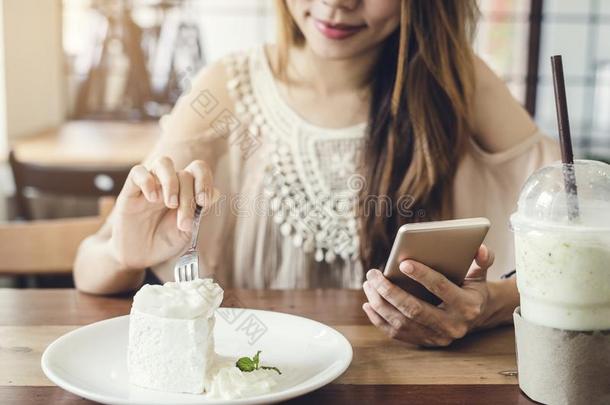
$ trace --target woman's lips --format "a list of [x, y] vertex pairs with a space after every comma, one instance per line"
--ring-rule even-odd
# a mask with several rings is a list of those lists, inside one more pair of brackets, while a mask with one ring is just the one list
[[333, 24], [320, 20], [314, 19], [314, 24], [319, 31], [325, 36], [330, 39], [338, 40], [347, 38], [357, 33], [366, 27], [365, 25], [361, 25]]

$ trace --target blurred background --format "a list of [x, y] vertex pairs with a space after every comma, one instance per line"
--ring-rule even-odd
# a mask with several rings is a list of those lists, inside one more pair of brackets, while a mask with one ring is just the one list
[[[54, 239], [79, 237], [66, 231], [65, 224], [51, 221], [69, 217], [91, 218], [92, 226], [102, 220], [105, 211], [102, 197], [116, 195], [130, 167], [144, 157], [158, 136], [157, 119], [168, 111], [199, 69], [229, 52], [252, 47], [275, 39], [275, 21], [272, 0], [2, 0], [0, 8], [0, 223], [42, 221], [44, 227], [55, 226]], [[475, 49], [507, 83], [514, 95], [534, 117], [540, 128], [550, 136], [556, 137], [556, 121], [549, 56], [563, 53], [572, 132], [576, 156], [610, 160], [610, 0], [479, 0], [482, 16], [476, 38]], [[0, 285], [31, 286], [69, 285], [71, 277], [30, 276], [34, 273], [63, 273], [61, 260], [50, 264], [39, 263], [23, 265], [23, 273], [4, 271], [0, 262]], [[5, 233], [0, 224], [0, 237], [11, 238], [12, 233]], [[34, 227], [32, 235], [43, 234]]]

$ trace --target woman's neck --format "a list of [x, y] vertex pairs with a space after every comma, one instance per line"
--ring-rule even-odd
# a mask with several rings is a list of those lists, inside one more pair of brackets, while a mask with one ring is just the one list
[[370, 52], [344, 60], [320, 58], [306, 47], [302, 48], [290, 48], [288, 56], [288, 63], [283, 72], [279, 65], [279, 52], [271, 52], [268, 56], [271, 67], [275, 74], [277, 88], [285, 103], [302, 118], [309, 123], [323, 128], [345, 128], [366, 122], [369, 113], [370, 93], [370, 84], [374, 65], [378, 56], [376, 52]]
[[369, 88], [373, 68], [379, 53], [376, 49], [348, 58], [342, 59], [330, 59], [319, 57], [306, 45], [301, 48], [291, 48], [287, 70], [287, 77], [290, 82], [299, 86], [309, 87], [321, 96], [329, 96], [340, 93], [359, 91]]

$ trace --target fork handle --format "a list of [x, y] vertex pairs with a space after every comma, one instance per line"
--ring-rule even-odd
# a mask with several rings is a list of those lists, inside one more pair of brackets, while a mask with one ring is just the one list
[[195, 250], [197, 246], [198, 236], [201, 217], [202, 212], [202, 208], [200, 205], [196, 205], [196, 208], [194, 213], [193, 226], [191, 237], [190, 249]]

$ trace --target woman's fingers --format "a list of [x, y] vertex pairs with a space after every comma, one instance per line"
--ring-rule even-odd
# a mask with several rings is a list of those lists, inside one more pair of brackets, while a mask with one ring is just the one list
[[401, 328], [403, 321], [404, 315], [384, 299], [376, 290], [370, 281], [366, 281], [363, 285], [363, 289], [369, 302], [373, 308], [388, 324], [397, 329]]
[[403, 315], [408, 318], [439, 333], [448, 333], [451, 328], [452, 322], [445, 312], [438, 308], [413, 296], [394, 284], [384, 277], [380, 271], [376, 269], [372, 269], [367, 274], [368, 281], [380, 296]]
[[195, 160], [188, 165], [185, 169], [185, 171], [190, 173], [193, 177], [194, 181], [194, 194], [196, 203], [201, 206], [204, 210], [209, 208], [211, 206], [213, 194], [213, 178], [211, 170], [207, 164], [200, 160]]
[[477, 281], [481, 281], [486, 280], [487, 275], [487, 271], [493, 264], [495, 257], [494, 252], [485, 245], [481, 245], [478, 251], [474, 261], [466, 276], [466, 280]]
[[380, 329], [390, 337], [395, 338], [400, 334], [399, 330], [387, 322], [384, 318], [379, 315], [369, 302], [364, 303], [362, 307], [370, 321], [374, 325]]
[[423, 285], [426, 289], [435, 295], [444, 302], [451, 305], [452, 304], [460, 301], [463, 294], [461, 288], [449, 280], [442, 274], [421, 263], [411, 260], [406, 260], [400, 263], [399, 268], [404, 274]]
[[414, 322], [406, 320], [400, 328], [397, 328], [387, 322], [384, 318], [379, 315], [368, 301], [362, 307], [372, 324], [379, 328], [391, 338], [398, 339], [413, 344], [425, 346], [448, 346], [452, 341], [452, 339], [433, 333], [426, 328]]
[[177, 225], [179, 229], [185, 232], [190, 232], [192, 228], [192, 223], [195, 209], [194, 190], [194, 176], [189, 172], [185, 171], [181, 171], [177, 174], [179, 182], [179, 204], [177, 212]]
[[164, 157], [159, 159], [152, 169], [162, 187], [165, 202], [167, 207], [172, 209], [177, 208], [177, 225], [180, 230], [187, 232], [192, 231], [192, 223], [195, 209], [197, 203], [205, 209], [211, 206], [213, 198], [213, 180], [211, 171], [206, 163], [200, 160], [196, 160], [190, 163], [184, 170], [177, 172], [171, 159]]
[[131, 169], [121, 195], [125, 197], [136, 197], [142, 194], [150, 202], [157, 202], [159, 198], [159, 195], [156, 189], [156, 182], [154, 177], [143, 165], [136, 165]]
[[390, 332], [391, 326], [374, 310], [369, 302], [365, 302], [362, 307], [372, 324], [389, 334]]
[[382, 328], [393, 338], [397, 338], [408, 341], [412, 343], [429, 345], [438, 338], [448, 335], [442, 330], [442, 326], [436, 323], [434, 327], [429, 323], [421, 323], [400, 311], [383, 297], [374, 286], [374, 282], [368, 280], [363, 284], [363, 288], [371, 307], [375, 312], [379, 316], [387, 323], [388, 327]]
[[195, 208], [197, 203], [205, 209], [211, 207], [217, 197], [217, 193], [213, 186], [213, 180], [211, 171], [205, 162], [198, 160], [191, 162], [184, 170], [176, 172], [173, 161], [167, 157], [162, 157], [152, 164], [150, 171], [142, 165], [133, 166], [121, 195], [125, 197], [137, 197], [142, 193], [149, 202], [162, 204], [172, 210], [176, 210], [176, 221], [178, 229], [187, 232], [191, 231]]
[[172, 160], [167, 157], [162, 157], [156, 161], [151, 170], [157, 178], [161, 186], [164, 201], [166, 206], [173, 209], [179, 207], [179, 180]]

